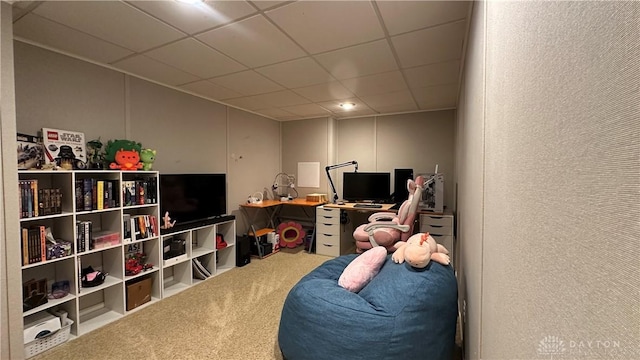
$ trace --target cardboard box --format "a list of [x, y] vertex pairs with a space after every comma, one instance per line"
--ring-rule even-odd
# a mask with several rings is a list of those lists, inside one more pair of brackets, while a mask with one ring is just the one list
[[62, 130], [46, 128], [42, 128], [42, 133], [45, 164], [53, 164], [67, 170], [78, 169], [87, 169], [87, 159], [85, 139], [84, 133]]
[[44, 159], [43, 148], [37, 136], [17, 133], [17, 152], [18, 170], [25, 170], [39, 167], [42, 163]]
[[306, 201], [313, 202], [327, 202], [327, 194], [313, 193], [311, 194], [306, 195]]
[[152, 278], [149, 277], [142, 280], [133, 283], [127, 284], [126, 290], [127, 302], [126, 310], [129, 311], [150, 301], [151, 300]]

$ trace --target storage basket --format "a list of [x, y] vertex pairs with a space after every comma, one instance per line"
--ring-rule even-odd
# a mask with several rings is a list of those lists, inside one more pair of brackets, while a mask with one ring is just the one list
[[29, 358], [34, 356], [40, 353], [50, 349], [65, 342], [69, 339], [71, 326], [73, 323], [72, 319], [67, 319], [65, 325], [59, 330], [45, 337], [37, 339], [26, 344], [25, 345], [25, 358]]

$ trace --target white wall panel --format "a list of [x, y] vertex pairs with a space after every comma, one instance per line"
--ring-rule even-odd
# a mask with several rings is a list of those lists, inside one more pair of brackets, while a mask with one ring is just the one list
[[156, 149], [157, 153], [153, 168], [164, 173], [224, 173], [226, 169], [226, 153], [227, 147], [225, 106], [143, 80], [131, 77], [129, 83], [129, 110], [130, 134], [128, 138], [141, 142], [143, 147]]
[[46, 127], [84, 132], [86, 141], [100, 137], [103, 142], [109, 139], [122, 138], [125, 134], [125, 74], [108, 69], [14, 40], [15, 62], [17, 125], [18, 132], [35, 135], [41, 128]]
[[465, 319], [464, 340], [466, 359], [480, 359], [483, 294], [483, 246], [485, 242], [483, 223], [484, 219], [484, 186], [485, 170], [484, 161], [485, 135], [485, 122], [484, 109], [486, 105], [484, 56], [485, 52], [485, 2], [476, 2], [474, 6], [467, 51], [462, 93], [460, 99], [457, 129], [458, 133], [457, 164], [458, 189], [456, 214], [458, 230], [457, 237], [460, 263], [455, 266], [459, 266], [459, 295], [462, 314]]
[[542, 358], [541, 346], [557, 337], [564, 345], [552, 358], [640, 358], [640, 278], [638, 236], [640, 232], [640, 162], [639, 73], [640, 2], [489, 2], [487, 8], [485, 200], [483, 257], [482, 359]]
[[392, 177], [391, 192], [394, 188], [394, 168], [412, 168], [415, 175], [422, 173], [430, 173], [434, 171], [437, 163], [439, 172], [444, 174], [444, 188], [445, 194], [444, 203], [447, 209], [453, 209], [453, 189], [454, 153], [455, 143], [454, 139], [455, 117], [455, 110], [424, 112], [398, 115], [376, 116], [376, 171], [390, 172]]

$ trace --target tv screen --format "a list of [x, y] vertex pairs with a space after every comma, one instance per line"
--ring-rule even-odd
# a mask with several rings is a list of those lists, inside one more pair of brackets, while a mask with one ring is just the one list
[[390, 197], [390, 173], [378, 172], [345, 172], [343, 175], [343, 199], [348, 202], [370, 202], [383, 203], [389, 201]]
[[168, 211], [171, 219], [176, 221], [176, 225], [183, 225], [208, 219], [226, 214], [226, 174], [160, 174], [160, 197], [161, 217]]

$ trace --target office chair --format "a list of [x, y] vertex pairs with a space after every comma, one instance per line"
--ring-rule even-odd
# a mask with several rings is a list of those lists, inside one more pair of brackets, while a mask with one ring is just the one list
[[372, 214], [368, 219], [369, 223], [358, 226], [354, 231], [353, 236], [356, 241], [357, 252], [361, 253], [375, 246], [383, 246], [387, 248], [388, 252], [392, 252], [396, 250], [398, 241], [406, 241], [413, 233], [413, 228], [418, 209], [418, 205], [425, 186], [425, 181], [422, 176], [418, 176], [415, 180], [407, 179], [407, 187], [409, 194], [408, 199], [403, 202], [399, 209], [397, 214], [388, 212], [380, 212]]

